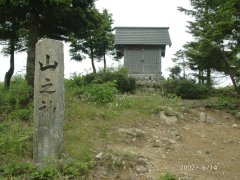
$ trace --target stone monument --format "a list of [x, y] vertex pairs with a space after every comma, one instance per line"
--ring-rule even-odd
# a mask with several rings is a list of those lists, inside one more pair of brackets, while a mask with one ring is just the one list
[[39, 166], [42, 166], [45, 160], [51, 160], [55, 159], [62, 150], [63, 144], [63, 133], [64, 111], [64, 63], [63, 44], [58, 41], [50, 39], [45, 39], [36, 43], [36, 57], [35, 68], [34, 91], [34, 126], [33, 149], [33, 162]]

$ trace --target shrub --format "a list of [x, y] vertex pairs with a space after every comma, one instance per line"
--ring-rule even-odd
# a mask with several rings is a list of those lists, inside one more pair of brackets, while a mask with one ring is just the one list
[[19, 108], [20, 109], [27, 107], [29, 107], [29, 104], [30, 106], [32, 101], [31, 94], [31, 90], [28, 86], [27, 83], [23, 77], [18, 75], [13, 77], [9, 91], [6, 91], [2, 90], [0, 100], [2, 101], [1, 104], [3, 105], [2, 107], [6, 112], [10, 112], [14, 110]]
[[64, 85], [66, 89], [69, 89], [83, 86], [84, 80], [82, 76], [82, 75], [74, 73], [70, 78], [71, 79], [65, 79], [64, 81]]
[[201, 99], [209, 97], [210, 91], [205, 85], [197, 84], [193, 82], [190, 80], [168, 80], [164, 82], [162, 86], [164, 93], [169, 94], [175, 94], [185, 99]]
[[100, 84], [108, 82], [114, 82], [116, 85], [117, 90], [122, 93], [129, 92], [133, 93], [133, 92], [136, 88], [136, 82], [134, 78], [130, 77], [128, 77], [128, 73], [126, 69], [124, 68], [119, 68], [117, 71], [115, 70], [110, 69], [105, 72], [103, 71], [99, 71], [98, 73], [94, 73], [88, 74], [85, 76], [83, 76], [83, 83], [84, 85], [95, 84]]
[[117, 89], [122, 93], [129, 92], [133, 93], [133, 92], [136, 88], [136, 82], [134, 78], [126, 76], [125, 74], [117, 73], [116, 75], [116, 79]]
[[99, 84], [91, 84], [83, 89], [83, 94], [86, 99], [90, 101], [96, 102], [98, 104], [103, 104], [108, 103], [113, 101], [118, 91], [117, 90], [114, 83], [112, 82], [105, 82], [107, 83]]
[[209, 90], [205, 85], [197, 84], [194, 83], [190, 81], [186, 80], [182, 81], [181, 82], [178, 86], [176, 90], [176, 95], [180, 96], [185, 99], [200, 99], [207, 98], [209, 95]]

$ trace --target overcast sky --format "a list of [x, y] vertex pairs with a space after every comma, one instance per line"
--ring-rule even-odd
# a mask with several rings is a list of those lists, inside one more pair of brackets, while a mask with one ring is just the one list
[[[169, 31], [172, 43], [171, 47], [167, 46], [165, 58], [163, 58], [162, 63], [163, 76], [167, 77], [169, 73], [168, 70], [169, 67], [173, 66], [171, 59], [173, 58], [173, 54], [178, 50], [181, 49], [183, 44], [187, 42], [192, 40], [191, 35], [186, 32], [187, 28], [186, 27], [189, 17], [178, 11], [176, 7], [181, 6], [186, 8], [190, 8], [189, 0], [99, 0], [96, 2], [96, 6], [100, 11], [105, 8], [111, 13], [114, 21], [114, 26], [124, 26], [165, 27], [170, 27]], [[65, 69], [65, 77], [69, 77], [73, 72], [80, 73], [84, 73], [91, 72], [91, 64], [89, 60], [84, 60], [84, 62], [75, 62], [71, 60], [68, 51], [68, 47], [65, 43], [64, 49]], [[22, 53], [20, 54], [16, 54], [15, 61], [16, 65], [15, 69], [15, 73], [25, 73], [26, 65], [26, 53]], [[0, 53], [0, 81], [3, 81], [5, 73], [6, 73], [9, 67], [9, 57], [4, 57]], [[108, 67], [114, 64], [109, 58], [108, 61]], [[99, 63], [96, 65], [100, 68], [103, 67], [103, 63]], [[123, 63], [121, 62], [113, 65], [116, 66]]]

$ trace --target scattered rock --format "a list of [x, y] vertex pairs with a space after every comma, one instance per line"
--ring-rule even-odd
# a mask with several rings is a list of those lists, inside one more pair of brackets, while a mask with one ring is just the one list
[[166, 107], [165, 109], [164, 107], [164, 112], [166, 116], [176, 116], [177, 114], [177, 113], [173, 111], [172, 107]]
[[151, 146], [155, 148], [156, 148], [160, 147], [160, 144], [155, 143]]
[[184, 117], [182, 113], [177, 113], [177, 117], [180, 119], [184, 119]]
[[160, 111], [160, 119], [164, 121], [166, 124], [167, 125], [171, 125], [177, 122], [177, 120], [176, 116], [166, 116], [163, 110], [161, 113]]
[[149, 171], [148, 168], [144, 167], [146, 166], [140, 165], [136, 165], [135, 169], [137, 173], [142, 173], [140, 174], [147, 173]]
[[141, 137], [143, 137], [145, 133], [143, 130], [137, 129], [131, 129], [133, 128], [129, 129], [122, 129], [124, 128], [120, 129], [117, 131], [123, 134], [125, 134], [129, 136], [132, 136], [132, 138]]
[[230, 116], [225, 116], [225, 119], [230, 119]]
[[136, 165], [140, 165], [145, 166], [147, 165], [147, 160], [144, 158], [141, 157], [136, 160]]
[[103, 152], [101, 152], [95, 156], [96, 159], [101, 160], [103, 159]]
[[213, 117], [212, 117], [208, 114], [204, 112], [200, 112], [199, 115], [199, 120], [197, 121], [204, 123], [204, 122], [207, 123], [211, 123], [211, 124], [215, 122], [217, 120]]
[[205, 138], [205, 135], [201, 134], [203, 135], [200, 135], [201, 138]]
[[190, 129], [191, 128], [187, 125], [188, 126], [183, 127], [184, 130], [189, 131]]
[[207, 117], [207, 114], [204, 112], [200, 112], [199, 115], [199, 121], [201, 122], [205, 122]]
[[171, 144], [175, 144], [177, 142], [175, 140], [171, 139], [169, 139], [169, 141]]
[[224, 140], [223, 143], [226, 144], [230, 144], [234, 142], [234, 140], [230, 139], [226, 140]]
[[233, 124], [232, 127], [233, 128], [238, 128], [238, 125], [237, 124]]
[[152, 147], [160, 147], [160, 143], [161, 144], [160, 140], [157, 139], [153, 144]]
[[216, 119], [208, 115], [207, 114], [206, 123], [211, 123], [211, 124], [215, 122], [216, 120]]
[[198, 156], [199, 155], [203, 155], [203, 154], [202, 150], [198, 150], [200, 151], [197, 151]]

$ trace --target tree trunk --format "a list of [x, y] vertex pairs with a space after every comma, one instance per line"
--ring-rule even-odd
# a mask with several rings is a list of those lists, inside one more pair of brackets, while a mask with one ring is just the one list
[[223, 57], [223, 61], [225, 65], [227, 74], [229, 75], [235, 90], [238, 94], [239, 96], [240, 94], [240, 88], [237, 86], [236, 81], [234, 77], [234, 75], [227, 61], [226, 56], [224, 59]]
[[104, 72], [106, 72], [106, 67], [107, 69], [106, 62], [106, 56], [105, 53], [103, 58], [104, 64]]
[[186, 79], [186, 63], [184, 57], [183, 58], [183, 78]]
[[96, 73], [96, 68], [94, 62], [93, 49], [91, 47], [91, 61], [93, 72], [94, 73]]
[[13, 40], [10, 40], [10, 67], [8, 71], [5, 75], [4, 84], [6, 90], [9, 90], [10, 86], [11, 79], [14, 72], [14, 58], [15, 48], [15, 44]]
[[207, 87], [209, 87], [210, 89], [211, 85], [211, 69], [209, 67], [207, 70]]
[[33, 88], [34, 86], [34, 82], [35, 64], [35, 46], [38, 41], [39, 35], [39, 19], [38, 14], [33, 14], [30, 20], [28, 35], [27, 46], [28, 50], [27, 51], [27, 57], [26, 74], [26, 79], [29, 86]]
[[235, 90], [238, 94], [239, 96], [240, 94], [240, 89], [237, 85], [236, 81], [234, 77], [234, 73], [232, 71], [230, 66], [228, 62], [228, 60], [225, 53], [224, 48], [224, 46], [220, 44], [221, 49], [223, 53], [223, 62], [226, 68], [226, 74], [227, 74], [229, 75]]
[[203, 74], [203, 70], [199, 69], [198, 78], [198, 84], [203, 84], [204, 82]]

